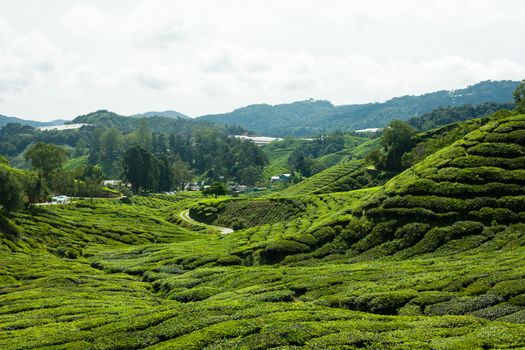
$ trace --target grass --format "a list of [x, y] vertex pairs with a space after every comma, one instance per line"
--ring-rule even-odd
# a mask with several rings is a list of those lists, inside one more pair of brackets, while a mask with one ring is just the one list
[[88, 156], [79, 156], [81, 157], [77, 157], [69, 159], [67, 161], [64, 165], [64, 169], [70, 170], [86, 166], [88, 163]]
[[[57, 206], [32, 208], [0, 218], [0, 349], [53, 348], [86, 349], [322, 349], [383, 348], [402, 349], [480, 349], [525, 347], [525, 220], [523, 213], [523, 140], [518, 132], [525, 128], [522, 115], [493, 118], [489, 123], [381, 186], [349, 191], [324, 192], [318, 184], [331, 185], [361, 167], [356, 163], [337, 165], [324, 181], [314, 177], [270, 197], [206, 199], [196, 192], [133, 198], [129, 200], [101, 199]], [[203, 214], [212, 213], [211, 222], [229, 223], [242, 217], [244, 226], [228, 236], [178, 220], [178, 213], [191, 208]]]

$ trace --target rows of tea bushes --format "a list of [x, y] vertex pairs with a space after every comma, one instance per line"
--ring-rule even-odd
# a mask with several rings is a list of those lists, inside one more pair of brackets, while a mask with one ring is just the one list
[[[525, 222], [525, 117], [521, 115], [508, 115], [498, 114], [482, 127], [470, 133], [464, 138], [445, 148], [388, 182], [383, 191], [372, 198], [354, 213], [379, 224], [374, 230], [391, 222], [389, 226], [377, 234], [377, 241], [384, 246], [385, 250], [395, 252], [401, 249], [412, 247], [418, 252], [434, 251], [441, 245], [449, 240], [467, 236], [481, 235], [487, 240], [508, 225]], [[367, 250], [373, 247], [366, 243], [362, 250]]]
[[[169, 211], [180, 211], [183, 203], [201, 198], [133, 197], [128, 204], [115, 200], [86, 201], [73, 205], [47, 207], [28, 216], [19, 213], [9, 219], [19, 238], [6, 238], [16, 249], [0, 250], [2, 282], [0, 288], [0, 348], [15, 349], [44, 346], [78, 348], [123, 349], [152, 347], [161, 348], [199, 349], [288, 347], [305, 348], [347, 347], [454, 348], [495, 348], [501, 345], [523, 346], [523, 312], [524, 242], [523, 227], [509, 227], [481, 245], [464, 237], [460, 243], [450, 241], [431, 254], [405, 259], [395, 257], [349, 263], [353, 257], [337, 247], [337, 238], [349, 233], [347, 208], [357, 208], [365, 196], [376, 196], [380, 188], [359, 193], [339, 193], [314, 196], [307, 205], [303, 215], [293, 219], [252, 227], [227, 235], [190, 232], [164, 220]], [[152, 235], [148, 242], [120, 242], [101, 234], [118, 229], [133, 236]], [[83, 247], [83, 253], [74, 258], [59, 254], [55, 249], [61, 246]], [[56, 236], [44, 245], [37, 241], [48, 229]], [[87, 232], [78, 222], [86, 218], [93, 229]], [[76, 225], [86, 240], [79, 240], [72, 229]], [[323, 241], [330, 246], [331, 252], [320, 251]], [[284, 248], [294, 253], [279, 256]], [[144, 227], [144, 232], [131, 230]]]
[[[490, 118], [482, 127], [387, 182], [385, 186], [332, 193], [316, 193], [313, 187], [265, 197], [209, 200], [196, 193], [82, 201], [67, 205], [47, 206], [12, 213], [0, 219], [0, 349], [56, 348], [87, 349], [326, 349], [374, 348], [379, 349], [472, 349], [525, 348], [525, 297], [524, 146], [525, 116], [501, 115]], [[217, 216], [210, 222], [230, 222], [240, 216], [247, 226], [225, 236], [203, 224], [196, 226], [181, 219], [180, 214], [191, 208]], [[339, 173], [340, 179], [354, 170]]]
[[267, 199], [262, 198], [258, 199], [226, 199], [204, 200], [191, 207], [189, 215], [196, 220], [215, 225], [231, 227], [236, 230], [248, 227], [256, 226], [269, 223], [273, 223], [290, 219], [306, 209], [306, 204], [302, 201], [298, 199], [276, 198]]
[[318, 194], [338, 192], [343, 192], [381, 185], [387, 181], [392, 175], [388, 173], [376, 170], [366, 166], [362, 160], [350, 160], [338, 164], [308, 178], [280, 192], [278, 196], [293, 196], [309, 194]]

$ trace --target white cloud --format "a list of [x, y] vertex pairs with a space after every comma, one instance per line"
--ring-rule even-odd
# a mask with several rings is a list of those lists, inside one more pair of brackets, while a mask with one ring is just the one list
[[[521, 33], [515, 28], [525, 10], [525, 2], [510, 0], [499, 1], [407, 0], [398, 1], [372, 0], [364, 2], [327, 0], [321, 5], [317, 0], [218, 1], [206, 0], [132, 0], [109, 2], [100, 0], [80, 1], [55, 0], [51, 9], [43, 3], [23, 18], [4, 14], [0, 18], [0, 79], [1, 113], [35, 116], [46, 114], [70, 117], [98, 105], [128, 114], [153, 106], [157, 108], [176, 109], [191, 115], [221, 112], [252, 103], [278, 103], [311, 97], [331, 99], [336, 104], [366, 102], [407, 94], [417, 94], [441, 89], [458, 88], [486, 79], [522, 79], [525, 75], [525, 49], [521, 44]], [[34, 104], [29, 101], [53, 101], [62, 96], [73, 96], [75, 103]]]
[[0, 17], [0, 48], [7, 41], [10, 35], [10, 27], [8, 22], [6, 18]]
[[22, 36], [10, 40], [0, 48], [0, 99], [4, 101], [10, 96], [42, 82], [54, 71], [64, 64], [64, 56], [61, 50], [48, 39], [46, 35], [41, 32], [31, 32]]

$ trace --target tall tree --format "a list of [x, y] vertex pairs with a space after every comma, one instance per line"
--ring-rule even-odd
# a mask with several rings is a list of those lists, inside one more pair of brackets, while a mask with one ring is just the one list
[[37, 142], [29, 148], [25, 155], [26, 160], [30, 163], [33, 168], [39, 171], [43, 175], [44, 179], [50, 183], [54, 172], [61, 169], [68, 156], [68, 152], [61, 147], [51, 144], [46, 144], [42, 142]]
[[127, 150], [124, 154], [122, 159], [123, 169], [123, 177], [131, 184], [133, 192], [137, 192], [141, 190], [159, 190], [160, 166], [160, 162], [155, 156], [148, 151], [138, 146], [136, 146]]
[[158, 164], [158, 191], [170, 191], [173, 189], [174, 185], [173, 172], [167, 157], [165, 155], [159, 159]]
[[521, 113], [525, 113], [525, 80], [523, 80], [518, 86], [514, 92], [514, 97], [516, 105], [516, 110]]
[[227, 194], [227, 190], [226, 186], [222, 183], [218, 182], [214, 182], [210, 187], [206, 188], [201, 192], [206, 195], [213, 195], [216, 199], [219, 195], [223, 195]]
[[149, 124], [148, 119], [144, 118], [140, 120], [139, 128], [137, 129], [135, 133], [137, 145], [148, 151], [151, 151], [152, 145], [152, 133]]
[[193, 176], [192, 170], [189, 164], [179, 159], [177, 159], [174, 163], [172, 167], [173, 176], [175, 185], [177, 189], [183, 189], [185, 184], [191, 180]]
[[121, 148], [122, 143], [121, 138], [121, 133], [117, 129], [113, 128], [109, 128], [100, 135], [100, 141], [101, 151], [104, 157], [109, 160], [114, 160], [116, 159]]
[[104, 128], [97, 127], [91, 136], [91, 140], [88, 160], [90, 164], [95, 164], [99, 162], [101, 160], [102, 156], [101, 137], [104, 132]]
[[0, 166], [0, 211], [10, 211], [17, 208], [21, 206], [22, 202], [22, 194], [23, 192], [22, 187], [15, 175], [8, 170]]
[[406, 123], [399, 120], [394, 120], [384, 129], [381, 141], [384, 153], [384, 165], [387, 170], [397, 171], [403, 169], [401, 159], [404, 153], [410, 151], [415, 146], [415, 142], [412, 137], [416, 134], [416, 130]]

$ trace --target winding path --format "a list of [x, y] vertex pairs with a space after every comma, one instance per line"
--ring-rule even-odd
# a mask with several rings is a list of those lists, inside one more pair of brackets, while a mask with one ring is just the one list
[[212, 225], [204, 224], [204, 223], [193, 220], [189, 215], [189, 209], [182, 211], [179, 215], [181, 219], [189, 223], [194, 225], [205, 226], [219, 230], [222, 235], [225, 235], [234, 232], [234, 230], [230, 228], [223, 227]]

